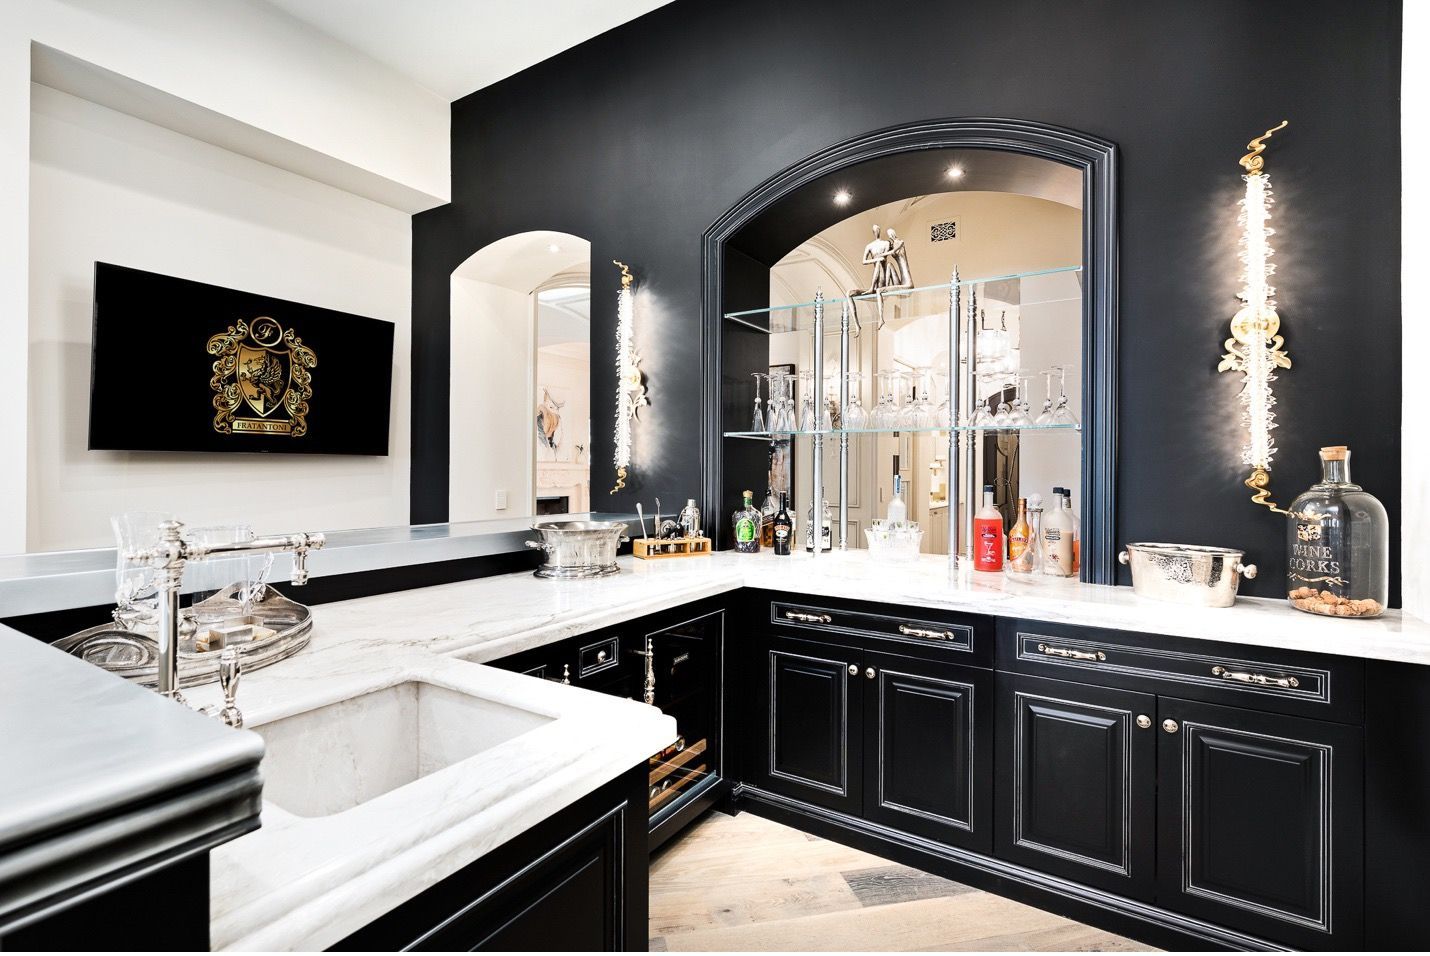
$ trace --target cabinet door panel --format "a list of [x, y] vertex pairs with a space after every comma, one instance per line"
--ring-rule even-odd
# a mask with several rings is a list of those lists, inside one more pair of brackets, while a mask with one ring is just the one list
[[[992, 675], [981, 670], [882, 654], [865, 654], [865, 817], [872, 821], [951, 844], [986, 852], [991, 847]], [[876, 677], [866, 678], [871, 666]]]
[[776, 638], [766, 644], [763, 663], [766, 680], [762, 695], [758, 745], [763, 758], [752, 775], [760, 787], [830, 808], [858, 814], [860, 810], [859, 759], [862, 686], [858, 651], [840, 646]]
[[1160, 903], [1295, 946], [1324, 948], [1334, 937], [1340, 945], [1354, 945], [1360, 936], [1361, 906], [1356, 889], [1362, 865], [1361, 793], [1356, 784], [1362, 775], [1363, 751], [1360, 730], [1341, 725], [1168, 698], [1161, 699], [1161, 719], [1177, 721], [1176, 733], [1159, 732]]
[[998, 787], [1001, 810], [997, 828], [997, 854], [1005, 859], [1131, 897], [1151, 899], [1155, 892], [1156, 737], [1151, 729], [1138, 726], [1137, 718], [1156, 714], [1153, 695], [999, 673], [998, 746]]

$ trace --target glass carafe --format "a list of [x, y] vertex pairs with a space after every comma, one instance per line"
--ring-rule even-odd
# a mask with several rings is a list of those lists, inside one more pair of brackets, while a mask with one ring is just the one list
[[1287, 539], [1287, 595], [1292, 605], [1307, 612], [1340, 617], [1376, 617], [1384, 612], [1388, 599], [1389, 570], [1388, 519], [1382, 503], [1351, 481], [1349, 467], [1350, 450], [1343, 445], [1321, 448], [1322, 480], [1293, 501], [1289, 509]]

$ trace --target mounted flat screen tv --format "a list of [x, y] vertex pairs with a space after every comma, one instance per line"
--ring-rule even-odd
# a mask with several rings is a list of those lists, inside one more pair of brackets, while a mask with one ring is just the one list
[[394, 325], [390, 322], [105, 263], [96, 263], [89, 428], [90, 450], [240, 452], [388, 455]]

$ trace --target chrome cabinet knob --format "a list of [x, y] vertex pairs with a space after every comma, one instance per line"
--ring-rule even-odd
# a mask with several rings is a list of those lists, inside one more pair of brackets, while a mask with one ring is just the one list
[[850, 676], [856, 676], [858, 673], [858, 666], [855, 664], [848, 664], [848, 672]]
[[1179, 730], [1179, 725], [1174, 719], [1168, 718], [1162, 722], [1162, 728], [1166, 733], [1173, 734]]
[[597, 663], [604, 663], [608, 658], [608, 654], [606, 650], [600, 650], [596, 656]]
[[876, 674], [876, 668], [870, 667], [866, 669], [865, 674], [866, 678], [871, 679], [875, 678]]
[[1136, 717], [1136, 723], [1139, 728], [1144, 729], [1150, 728], [1152, 724], [1152, 719], [1147, 715], [1143, 714]]

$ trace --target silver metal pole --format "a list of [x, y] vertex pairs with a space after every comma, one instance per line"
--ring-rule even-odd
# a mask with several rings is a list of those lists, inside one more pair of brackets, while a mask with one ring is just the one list
[[[842, 416], [846, 415], [849, 405], [850, 322], [853, 303], [846, 296], [841, 308], [840, 331], [839, 406]], [[839, 439], [839, 546], [841, 551], [847, 550], [848, 498], [848, 469], [849, 437], [846, 429], [848, 424], [841, 419], [841, 431]]]
[[812, 388], [814, 392], [812, 405], [815, 429], [812, 439], [812, 490], [809, 522], [806, 532], [812, 545], [810, 554], [817, 559], [820, 554], [822, 541], [820, 531], [823, 509], [823, 435], [821, 429], [823, 413], [823, 364], [824, 305], [822, 289], [815, 294], [814, 310]]
[[961, 398], [959, 384], [961, 320], [959, 270], [955, 264], [950, 278], [948, 313], [949, 361], [948, 400], [949, 405], [946, 498], [948, 533], [948, 554], [952, 564], [957, 564], [959, 515], [957, 502], [960, 477], [959, 465], [960, 461], [959, 446], [961, 437], [956, 427], [960, 419]]
[[[970, 429], [964, 432], [966, 439], [966, 479], [964, 500], [962, 504], [962, 523], [964, 531], [962, 554], [971, 562], [973, 557], [974, 515], [979, 490], [978, 459], [978, 446], [983, 433]], [[978, 391], [976, 361], [976, 352], [978, 328], [978, 296], [976, 287], [970, 287], [965, 323], [967, 375], [964, 384], [966, 414], [971, 422], [978, 402]]]

